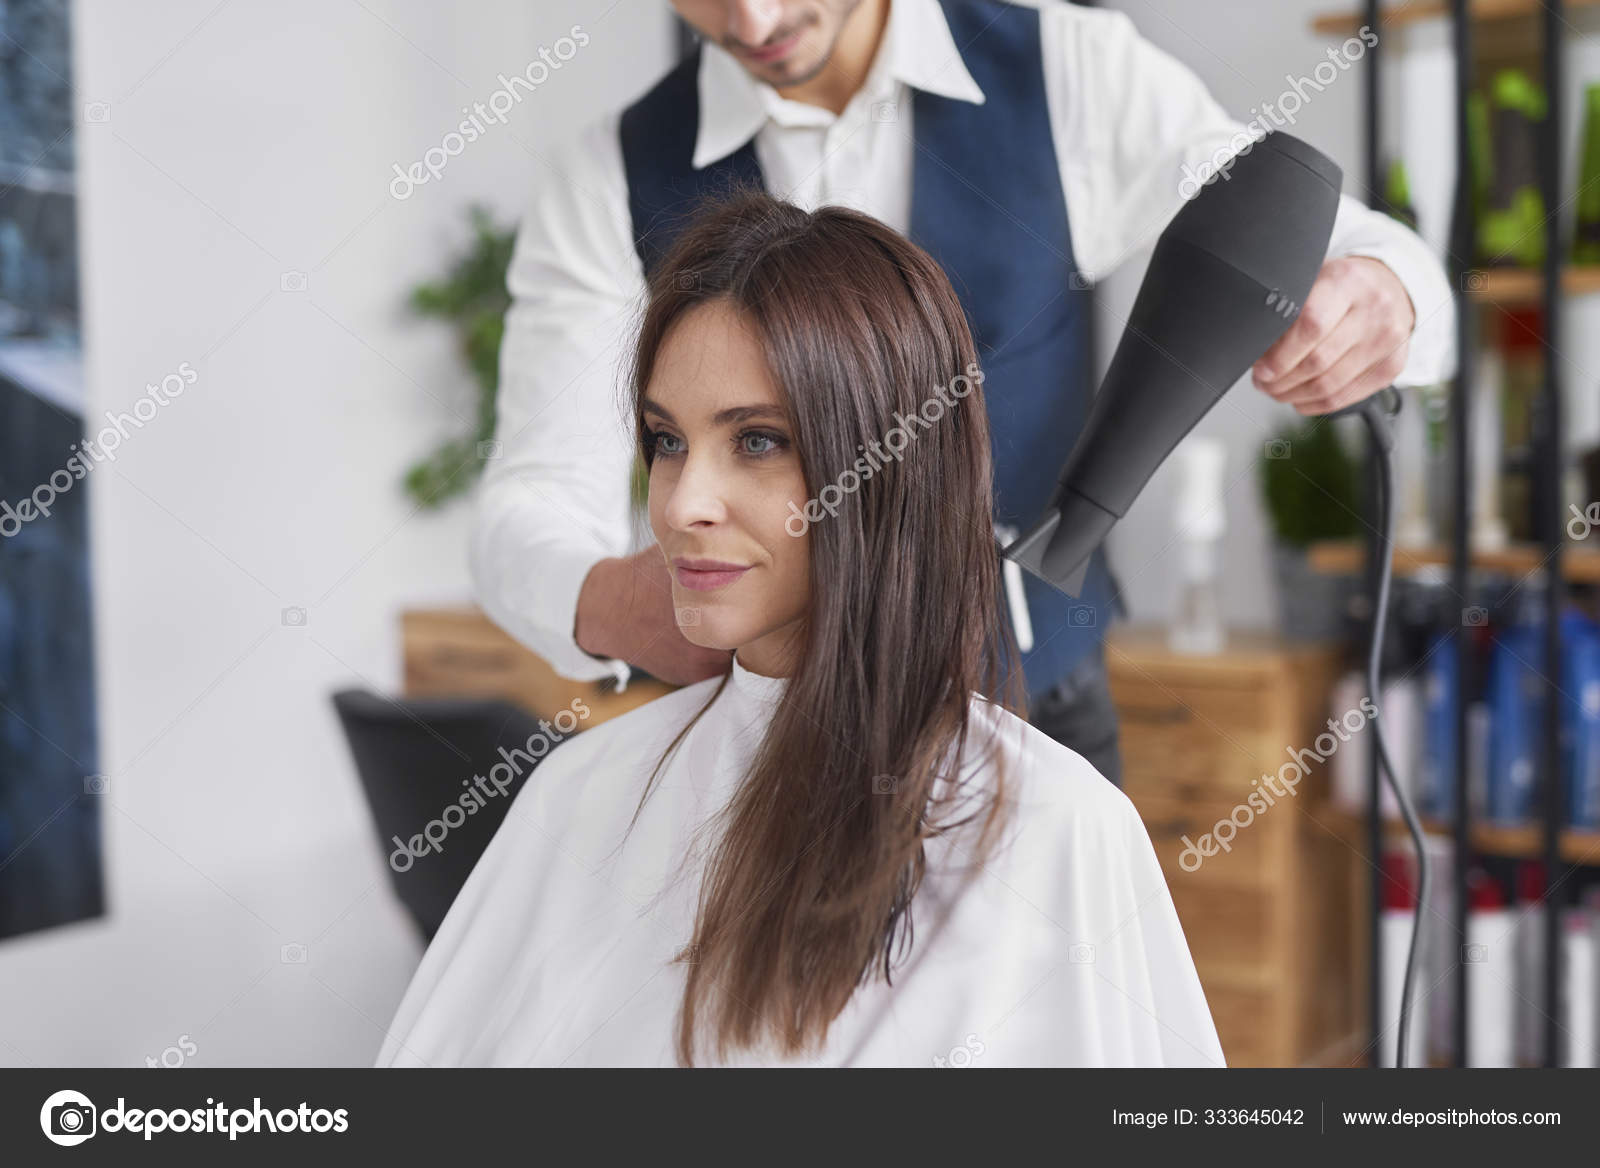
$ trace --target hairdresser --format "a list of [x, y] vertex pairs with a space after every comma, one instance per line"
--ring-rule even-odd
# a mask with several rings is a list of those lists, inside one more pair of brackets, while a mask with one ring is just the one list
[[[1292, 128], [1294, 113], [1332, 85], [1350, 85], [1367, 42], [1357, 37], [1285, 74], [1286, 88], [1242, 123], [1231, 118], [1184, 65], [1141, 37], [1126, 14], [1060, 2], [1035, 6], [991, 0], [673, 0], [673, 8], [700, 34], [700, 46], [639, 99], [575, 132], [545, 170], [524, 214], [511, 264], [497, 421], [500, 456], [487, 463], [470, 550], [479, 600], [490, 616], [569, 679], [626, 678], [630, 666], [681, 685], [726, 672], [729, 655], [695, 646], [678, 630], [665, 558], [636, 528], [629, 485], [634, 443], [618, 401], [622, 347], [645, 281], [696, 199], [748, 180], [804, 208], [841, 203], [870, 213], [926, 248], [944, 267], [964, 303], [983, 364], [994, 454], [998, 530], [1023, 528], [1041, 515], [1094, 392], [1088, 287], [1152, 242], [1203, 180], [1262, 132]], [[1295, 322], [1251, 371], [1258, 389], [1305, 414], [1330, 413], [1385, 387], [1433, 384], [1454, 372], [1449, 280], [1427, 245], [1404, 225], [1344, 195], [1324, 265]], [[1107, 686], [1102, 636], [1123, 607], [1103, 547], [1091, 559], [1082, 596], [1070, 598], [1026, 574], [1023, 604], [1008, 604], [1013, 629], [1033, 635], [1022, 657], [1031, 721], [1120, 785], [1117, 719]]]

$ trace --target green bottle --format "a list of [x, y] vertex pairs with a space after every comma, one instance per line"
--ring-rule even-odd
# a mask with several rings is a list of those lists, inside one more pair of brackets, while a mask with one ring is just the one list
[[1574, 234], [1570, 258], [1574, 264], [1600, 264], [1600, 83], [1591, 83], [1586, 87], [1583, 149], [1576, 202]]
[[1539, 266], [1544, 260], [1544, 207], [1537, 164], [1540, 126], [1546, 114], [1544, 93], [1519, 69], [1503, 69], [1493, 79], [1489, 102], [1492, 136], [1493, 159], [1487, 203], [1479, 220], [1480, 246], [1486, 264]]
[[1470, 197], [1474, 223], [1481, 223], [1485, 211], [1492, 167], [1491, 146], [1487, 100], [1480, 90], [1472, 90], [1467, 97], [1467, 129], [1470, 174]]
[[1403, 161], [1397, 158], [1390, 161], [1387, 171], [1384, 195], [1385, 208], [1390, 215], [1416, 232], [1418, 225], [1416, 213], [1411, 201], [1408, 174]]

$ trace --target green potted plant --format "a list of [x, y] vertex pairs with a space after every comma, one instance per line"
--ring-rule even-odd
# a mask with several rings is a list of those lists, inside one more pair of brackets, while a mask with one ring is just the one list
[[505, 280], [514, 242], [514, 230], [497, 226], [486, 209], [475, 205], [468, 210], [473, 235], [466, 251], [454, 260], [443, 278], [413, 288], [408, 303], [415, 314], [449, 321], [457, 335], [458, 346], [476, 386], [475, 425], [472, 432], [447, 439], [404, 472], [404, 491], [422, 508], [436, 508], [469, 489], [481, 473], [484, 459], [493, 452], [499, 350], [504, 327], [504, 315], [510, 301]]
[[1314, 571], [1308, 563], [1309, 545], [1322, 540], [1354, 539], [1362, 529], [1358, 462], [1348, 453], [1335, 425], [1322, 417], [1307, 417], [1282, 428], [1264, 443], [1258, 462], [1259, 481], [1273, 536], [1273, 560], [1279, 595], [1282, 632], [1291, 639], [1338, 639], [1358, 581], [1354, 575], [1330, 575]]
[[[499, 371], [499, 354], [510, 297], [505, 280], [515, 243], [515, 229], [497, 225], [485, 207], [475, 205], [467, 208], [473, 236], [464, 252], [453, 261], [443, 278], [414, 288], [407, 303], [415, 314], [447, 320], [457, 333], [458, 347], [476, 386], [475, 425], [470, 433], [449, 438], [407, 469], [403, 478], [404, 491], [420, 506], [431, 510], [466, 492], [481, 475], [485, 459], [498, 455], [494, 442]], [[642, 460], [634, 459], [632, 492], [636, 504], [645, 497]]]

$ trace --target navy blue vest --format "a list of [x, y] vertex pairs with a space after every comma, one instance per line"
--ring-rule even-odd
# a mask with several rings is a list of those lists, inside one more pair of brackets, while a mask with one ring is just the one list
[[[990, 418], [998, 522], [1022, 530], [1040, 518], [1052, 495], [1062, 463], [1081, 430], [1092, 391], [1089, 297], [1074, 260], [1046, 100], [1037, 10], [996, 0], [940, 0], [955, 43], [986, 100], [981, 105], [913, 89], [914, 166], [909, 237], [941, 263], [963, 304], [985, 374], [984, 390]], [[699, 125], [698, 50], [622, 114], [620, 134], [636, 248], [648, 275], [671, 245], [693, 200], [741, 181], [766, 187], [752, 141], [698, 171], [691, 164]], [[1072, 599], [1027, 574], [1024, 585], [1036, 643], [1021, 659], [1031, 699], [1062, 679], [1100, 640], [1112, 615], [1124, 611], [1101, 548], [1091, 560], [1082, 596]]]

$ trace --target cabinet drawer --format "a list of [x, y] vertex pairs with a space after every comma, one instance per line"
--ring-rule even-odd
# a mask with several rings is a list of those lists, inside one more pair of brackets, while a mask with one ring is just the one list
[[1233, 979], [1257, 982], [1278, 959], [1272, 925], [1273, 892], [1263, 886], [1208, 890], [1195, 887], [1170, 886], [1177, 914], [1197, 969], [1222, 973]]
[[1130, 797], [1140, 815], [1170, 889], [1177, 897], [1179, 890], [1218, 891], [1228, 888], [1268, 886], [1282, 869], [1279, 859], [1295, 827], [1291, 810], [1280, 802], [1259, 814], [1245, 804], [1250, 816], [1237, 812], [1241, 804], [1224, 800], [1188, 800], [1175, 796], [1141, 792]]
[[1226, 797], [1238, 802], [1251, 791], [1251, 781], [1260, 779], [1265, 761], [1277, 753], [1279, 747], [1269, 742], [1275, 729], [1268, 696], [1257, 688], [1177, 688], [1124, 678], [1111, 683], [1118, 715], [1125, 790], [1132, 796], [1138, 791], [1195, 798]]
[[1234, 985], [1214, 978], [1209, 985], [1203, 970], [1201, 980], [1226, 1061], [1230, 1067], [1292, 1066], [1292, 1058], [1285, 1049], [1280, 1030], [1274, 1023], [1282, 1009], [1279, 989]]
[[[1221, 974], [1233, 982], [1257, 983], [1282, 955], [1274, 927], [1284, 868], [1282, 858], [1292, 841], [1295, 824], [1287, 808], [1274, 807], [1248, 821], [1237, 815], [1238, 828], [1228, 835], [1235, 821], [1229, 819], [1238, 804], [1217, 800], [1187, 802], [1168, 796], [1142, 795], [1134, 799], [1159, 862], [1197, 969]], [[1219, 833], [1219, 822], [1229, 824]]]

